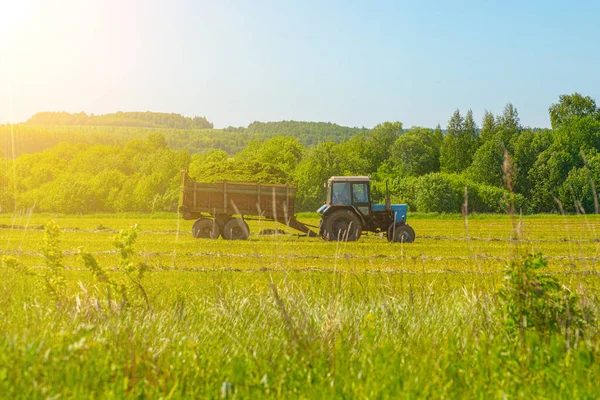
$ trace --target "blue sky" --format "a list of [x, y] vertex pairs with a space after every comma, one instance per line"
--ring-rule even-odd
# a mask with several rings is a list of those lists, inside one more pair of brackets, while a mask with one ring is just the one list
[[97, 113], [146, 110], [206, 116], [216, 127], [245, 126], [256, 120], [264, 121], [287, 120], [329, 121], [345, 125], [371, 127], [386, 120], [402, 121], [406, 127], [445, 125], [455, 109], [472, 109], [479, 122], [485, 108], [499, 114], [506, 103], [512, 102], [519, 111], [523, 125], [549, 127], [548, 108], [561, 94], [579, 92], [600, 101], [600, 3], [591, 1], [383, 1], [379, 2], [275, 1], [73, 1], [10, 0], [0, 5], [0, 123], [24, 121], [37, 111], [59, 111]]

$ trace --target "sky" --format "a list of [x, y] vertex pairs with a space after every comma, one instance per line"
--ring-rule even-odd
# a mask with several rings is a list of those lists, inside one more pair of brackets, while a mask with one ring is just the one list
[[548, 107], [562, 95], [578, 92], [600, 101], [600, 1], [499, 1], [309, 1], [176, 1], [0, 0], [0, 124], [23, 122], [39, 111], [60, 111], [102, 114], [119, 111], [175, 112], [188, 116], [205, 116], [218, 127], [245, 126], [254, 121], [327, 121], [349, 126], [370, 127], [385, 121], [402, 121], [405, 127], [445, 125], [455, 109], [472, 110], [478, 122], [486, 109], [498, 115], [508, 102], [517, 107], [523, 126], [549, 127]]

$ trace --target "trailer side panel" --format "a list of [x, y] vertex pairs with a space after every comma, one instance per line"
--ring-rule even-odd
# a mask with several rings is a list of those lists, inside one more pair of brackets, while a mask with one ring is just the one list
[[213, 215], [231, 215], [235, 214], [251, 216], [262, 216], [273, 219], [291, 218], [295, 211], [296, 188], [289, 185], [229, 182], [202, 183], [194, 181], [182, 170], [180, 207], [185, 219], [195, 219], [202, 213], [207, 213]]

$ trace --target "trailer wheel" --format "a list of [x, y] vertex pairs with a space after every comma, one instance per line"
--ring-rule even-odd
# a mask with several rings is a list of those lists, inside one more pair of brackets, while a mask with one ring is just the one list
[[327, 218], [324, 224], [324, 239], [331, 241], [355, 241], [359, 239], [362, 232], [362, 224], [360, 219], [356, 214], [349, 210], [343, 209], [345, 210], [340, 210], [327, 217]]
[[225, 225], [223, 229], [222, 235], [224, 239], [231, 240], [247, 240], [250, 232], [247, 224], [244, 220], [237, 218], [231, 218]]
[[192, 228], [192, 233], [195, 238], [209, 238], [214, 239], [218, 238], [220, 233], [220, 229], [218, 225], [211, 219], [205, 218], [201, 218], [195, 222]]
[[397, 242], [410, 243], [414, 242], [416, 236], [413, 228], [406, 224], [397, 222], [390, 225], [387, 232], [387, 238], [389, 242]]

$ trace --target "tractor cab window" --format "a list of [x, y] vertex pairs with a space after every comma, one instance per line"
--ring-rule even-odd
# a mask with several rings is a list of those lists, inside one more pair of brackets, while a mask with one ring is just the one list
[[368, 188], [366, 183], [354, 183], [353, 186], [352, 190], [353, 194], [353, 202], [356, 203], [368, 203]]
[[339, 205], [351, 205], [350, 188], [350, 183], [346, 182], [334, 182], [332, 185], [332, 204]]

